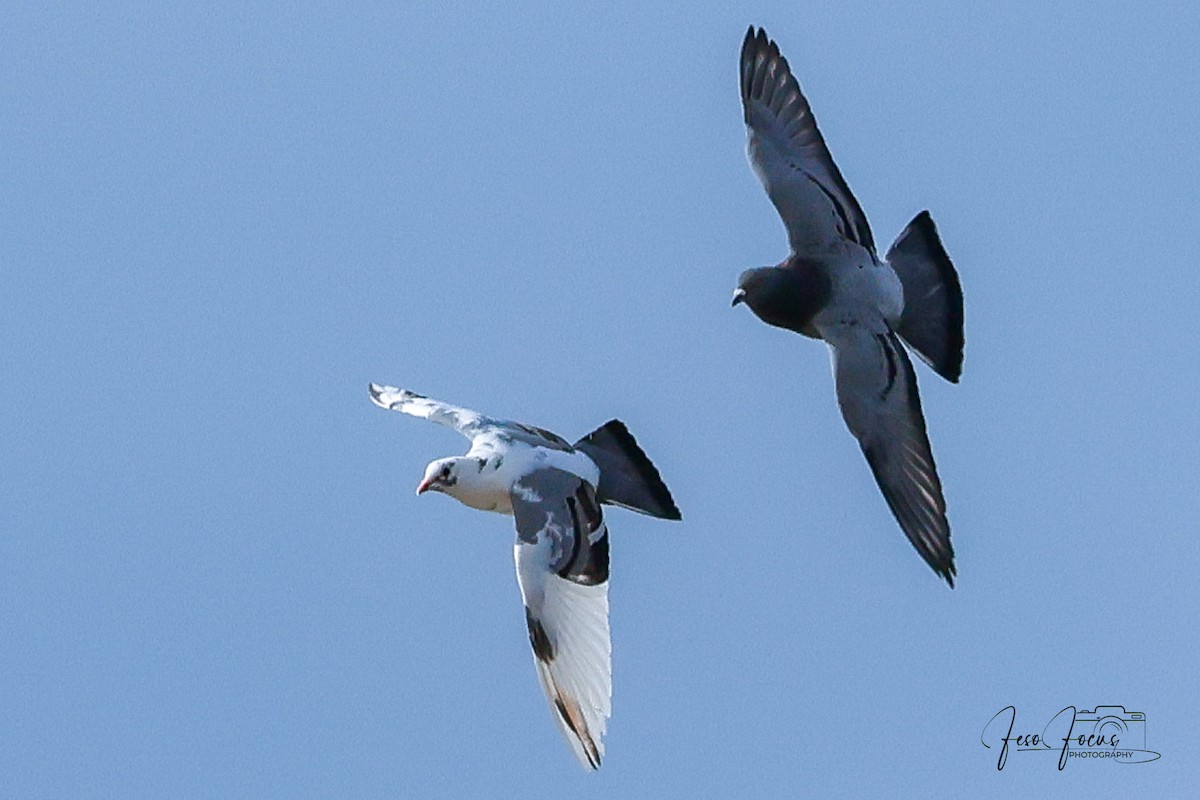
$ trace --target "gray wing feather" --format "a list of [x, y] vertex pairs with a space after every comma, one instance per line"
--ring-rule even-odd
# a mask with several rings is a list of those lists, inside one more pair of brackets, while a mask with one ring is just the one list
[[518, 541], [534, 546], [544, 539], [551, 543], [549, 568], [564, 579], [587, 584], [603, 583], [608, 577], [608, 548], [607, 531], [594, 488], [576, 475], [554, 468], [542, 468], [522, 478], [513, 490], [512, 501]]
[[867, 219], [832, 158], [817, 125], [808, 102], [775, 43], [769, 40], [764, 30], [750, 27], [743, 44], [740, 62], [740, 85], [745, 120], [748, 130], [748, 154], [753, 167], [786, 226], [793, 252], [800, 253], [841, 241], [855, 242], [873, 253], [874, 243]]
[[826, 336], [833, 348], [837, 396], [846, 424], [858, 440], [891, 511], [914, 547], [931, 568], [952, 586], [956, 571], [945, 502], [926, 431], [913, 367], [899, 339], [890, 331], [871, 332], [860, 326], [847, 326]]

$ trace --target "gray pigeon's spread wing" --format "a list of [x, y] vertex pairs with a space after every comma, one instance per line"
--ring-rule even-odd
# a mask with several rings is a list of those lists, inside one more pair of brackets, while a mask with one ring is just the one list
[[496, 422], [476, 412], [425, 397], [408, 390], [371, 383], [369, 389], [371, 399], [374, 404], [384, 409], [396, 411], [435, 422], [449, 427], [470, 438], [487, 428], [494, 426]]
[[611, 711], [611, 655], [608, 616], [608, 534], [592, 485], [565, 471], [543, 467], [518, 481], [512, 492], [512, 505], [517, 528], [517, 541], [514, 551], [518, 579], [525, 605], [526, 620], [538, 676], [556, 722], [582, 765], [598, 769], [605, 749], [602, 740]]
[[887, 503], [907, 537], [927, 563], [952, 586], [956, 574], [943, 493], [926, 432], [914, 371], [900, 340], [881, 323], [879, 331], [872, 332], [863, 325], [843, 325], [825, 333], [833, 352], [837, 398], [847, 426], [858, 440]]
[[769, 40], [764, 30], [751, 27], [744, 41], [740, 61], [740, 83], [745, 122], [748, 129], [748, 154], [753, 167], [786, 226], [793, 252], [801, 254], [847, 240], [855, 242], [874, 253], [874, 244], [867, 220], [833, 160], [820, 132], [808, 103], [776, 44]]

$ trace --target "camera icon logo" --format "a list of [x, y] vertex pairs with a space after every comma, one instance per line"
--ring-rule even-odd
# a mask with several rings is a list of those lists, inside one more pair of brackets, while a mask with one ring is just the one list
[[1093, 711], [1081, 710], [1075, 714], [1075, 732], [1083, 734], [1093, 734], [1111, 741], [1115, 737], [1119, 742], [1120, 747], [1131, 749], [1146, 749], [1145, 714], [1141, 712], [1129, 712], [1122, 706], [1096, 706]]

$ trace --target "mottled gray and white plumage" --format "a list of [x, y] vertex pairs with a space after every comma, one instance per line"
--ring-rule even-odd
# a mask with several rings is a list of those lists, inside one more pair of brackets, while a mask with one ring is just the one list
[[604, 752], [603, 737], [611, 710], [611, 653], [608, 614], [609, 538], [600, 504], [616, 504], [660, 518], [680, 520], [680, 513], [657, 471], [620, 420], [611, 421], [574, 444], [544, 429], [492, 418], [393, 387], [370, 384], [370, 398], [376, 405], [446, 425], [472, 440], [466, 456], [439, 459], [428, 465], [416, 492], [440, 491], [471, 507], [513, 515], [517, 533], [514, 558], [537, 675], [558, 726], [583, 766], [598, 769]]
[[783, 55], [762, 29], [749, 28], [740, 57], [740, 83], [750, 162], [785, 224], [792, 252], [781, 264], [743, 271], [732, 304], [746, 303], [763, 322], [823, 340], [831, 347], [837, 398], [847, 426], [859, 442], [890, 509], [920, 556], [952, 586], [956, 570], [942, 490], [927, 436], [915, 376], [902, 339], [943, 378], [956, 383], [962, 370], [963, 310], [960, 282], [927, 211], [920, 212], [900, 235], [883, 260], [878, 257], [867, 219], [831, 156], [807, 102]]

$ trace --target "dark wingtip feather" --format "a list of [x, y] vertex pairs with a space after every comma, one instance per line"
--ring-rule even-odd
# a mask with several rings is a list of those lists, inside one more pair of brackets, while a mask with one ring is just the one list
[[904, 381], [907, 386], [913, 425], [922, 440], [931, 470], [929, 476], [936, 499], [932, 506], [925, 505], [920, 497], [908, 495], [900, 487], [890, 484], [885, 473], [884, 454], [872, 447], [864, 445], [862, 449], [878, 486], [893, 516], [914, 548], [931, 569], [953, 588], [956, 574], [955, 556], [948, 519], [945, 514], [945, 503], [931, 448], [928, 443], [915, 372], [903, 347], [892, 333], [891, 342], [904, 372]]
[[566, 725], [576, 736], [589, 763], [588, 766], [593, 770], [598, 770], [601, 765], [601, 757], [597, 746], [583, 720], [577, 704], [557, 693], [554, 699], [554, 704], [560, 716]]
[[[769, 66], [774, 60], [780, 63], [779, 73], [790, 75], [790, 67], [775, 42], [770, 40], [764, 28], [756, 28], [751, 24], [744, 39], [739, 60], [740, 72], [740, 90], [743, 103], [752, 98], [761, 98], [766, 80]], [[761, 54], [763, 63], [756, 64]]]
[[949, 545], [949, 551], [948, 558], [945, 564], [936, 564], [927, 560], [927, 562], [937, 575], [947, 582], [950, 589], [954, 589], [957, 570], [954, 560], [954, 551], [952, 545]]
[[955, 553], [947, 531], [944, 550], [934, 549], [922, 543], [921, 537], [917, 532], [921, 523], [916, 512], [910, 507], [906, 499], [879, 480], [880, 473], [873, 455], [867, 451], [867, 457], [889, 508], [912, 545], [928, 566], [953, 589], [957, 570], [954, 561]]

